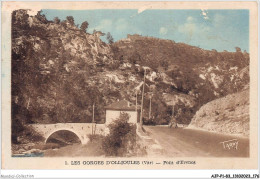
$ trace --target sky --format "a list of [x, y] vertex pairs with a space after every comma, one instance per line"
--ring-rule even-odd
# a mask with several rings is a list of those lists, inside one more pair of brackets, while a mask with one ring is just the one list
[[[48, 20], [52, 20], [58, 16], [61, 20], [65, 20], [67, 16], [73, 16], [75, 23], [81, 25], [82, 22], [87, 21], [89, 25], [87, 32], [92, 33], [94, 29], [102, 31], [104, 33], [110, 32], [115, 41], [126, 38], [128, 34], [139, 34], [143, 36], [150, 36], [165, 39], [173, 40], [176, 42], [181, 42], [209, 50], [215, 49], [218, 51], [228, 50], [226, 51], [235, 51], [235, 47], [240, 47], [243, 52], [245, 50], [249, 52], [249, 10], [168, 10], [145, 10], [131, 9], [117, 10], [113, 9], [97, 10], [58, 10], [44, 9], [42, 12]], [[102, 40], [106, 41], [104, 36]]]

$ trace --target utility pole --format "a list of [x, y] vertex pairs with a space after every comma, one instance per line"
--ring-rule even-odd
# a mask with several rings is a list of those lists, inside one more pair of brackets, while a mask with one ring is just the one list
[[137, 93], [138, 93], [136, 89], [136, 112], [138, 109], [137, 104], [138, 106], [137, 97]]
[[174, 101], [172, 99], [172, 117], [174, 117]]
[[144, 95], [145, 83], [146, 69], [144, 69], [144, 75], [143, 88], [142, 95], [141, 108], [140, 122], [141, 127], [143, 124], [143, 118], [142, 120], [143, 116], [143, 107]]
[[93, 112], [92, 125], [92, 136], [94, 133], [94, 128], [93, 130], [94, 126], [94, 120], [95, 122], [94, 117], [94, 113], [95, 107], [95, 103], [93, 103]]
[[152, 96], [150, 96], [150, 101], [149, 114], [149, 119], [151, 119], [151, 109], [152, 107], [151, 102]]
[[137, 114], [136, 118], [137, 116], [137, 122], [138, 120], [138, 90], [136, 88], [136, 116]]

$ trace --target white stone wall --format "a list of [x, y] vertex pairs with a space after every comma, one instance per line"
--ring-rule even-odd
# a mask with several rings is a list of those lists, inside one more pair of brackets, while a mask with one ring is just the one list
[[128, 114], [129, 114], [130, 117], [128, 122], [131, 123], [137, 123], [137, 112], [135, 111], [122, 111], [110, 110], [106, 110], [106, 125], [110, 124], [112, 122], [118, 118], [119, 118], [120, 114], [120, 112], [124, 112]]

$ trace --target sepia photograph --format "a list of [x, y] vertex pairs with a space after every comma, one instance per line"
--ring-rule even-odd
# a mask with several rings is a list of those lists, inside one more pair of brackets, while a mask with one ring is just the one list
[[[257, 124], [257, 118], [250, 114], [252, 103], [250, 94], [252, 90], [257, 91], [251, 80], [257, 80], [257, 74], [251, 77], [252, 53], [250, 43], [250, 8], [244, 8], [185, 8], [164, 8], [148, 5], [137, 8], [121, 8], [118, 4], [115, 9], [98, 3], [96, 8], [79, 8], [39, 6], [29, 8], [21, 6], [10, 8], [10, 67], [9, 71], [10, 81], [10, 124], [9, 128], [10, 144], [6, 143], [2, 146], [9, 145], [11, 160], [58, 159], [63, 161], [61, 168], [66, 165], [111, 165], [117, 163], [127, 165], [135, 164], [165, 166], [180, 165], [193, 166], [197, 164], [196, 158], [210, 159], [237, 158], [247, 160], [254, 156], [256, 148], [251, 148], [257, 137], [257, 126], [252, 129], [252, 121]], [[63, 160], [67, 158], [84, 158], [84, 160]], [[153, 157], [161, 162], [152, 162]], [[5, 7], [12, 7], [10, 2]], [[112, 158], [119, 161], [108, 161]], [[85, 159], [91, 158], [91, 162]], [[256, 58], [253, 63], [257, 64]]]

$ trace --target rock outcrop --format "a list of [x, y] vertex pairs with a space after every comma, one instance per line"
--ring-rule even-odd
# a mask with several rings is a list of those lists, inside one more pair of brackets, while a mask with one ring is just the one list
[[193, 127], [206, 130], [208, 131], [217, 132], [225, 134], [236, 134], [244, 136], [249, 137], [249, 124], [250, 120], [249, 115], [249, 89], [246, 89], [240, 92], [232, 94], [226, 96], [212, 101], [204, 105], [197, 111], [195, 115], [192, 119], [189, 127]]

